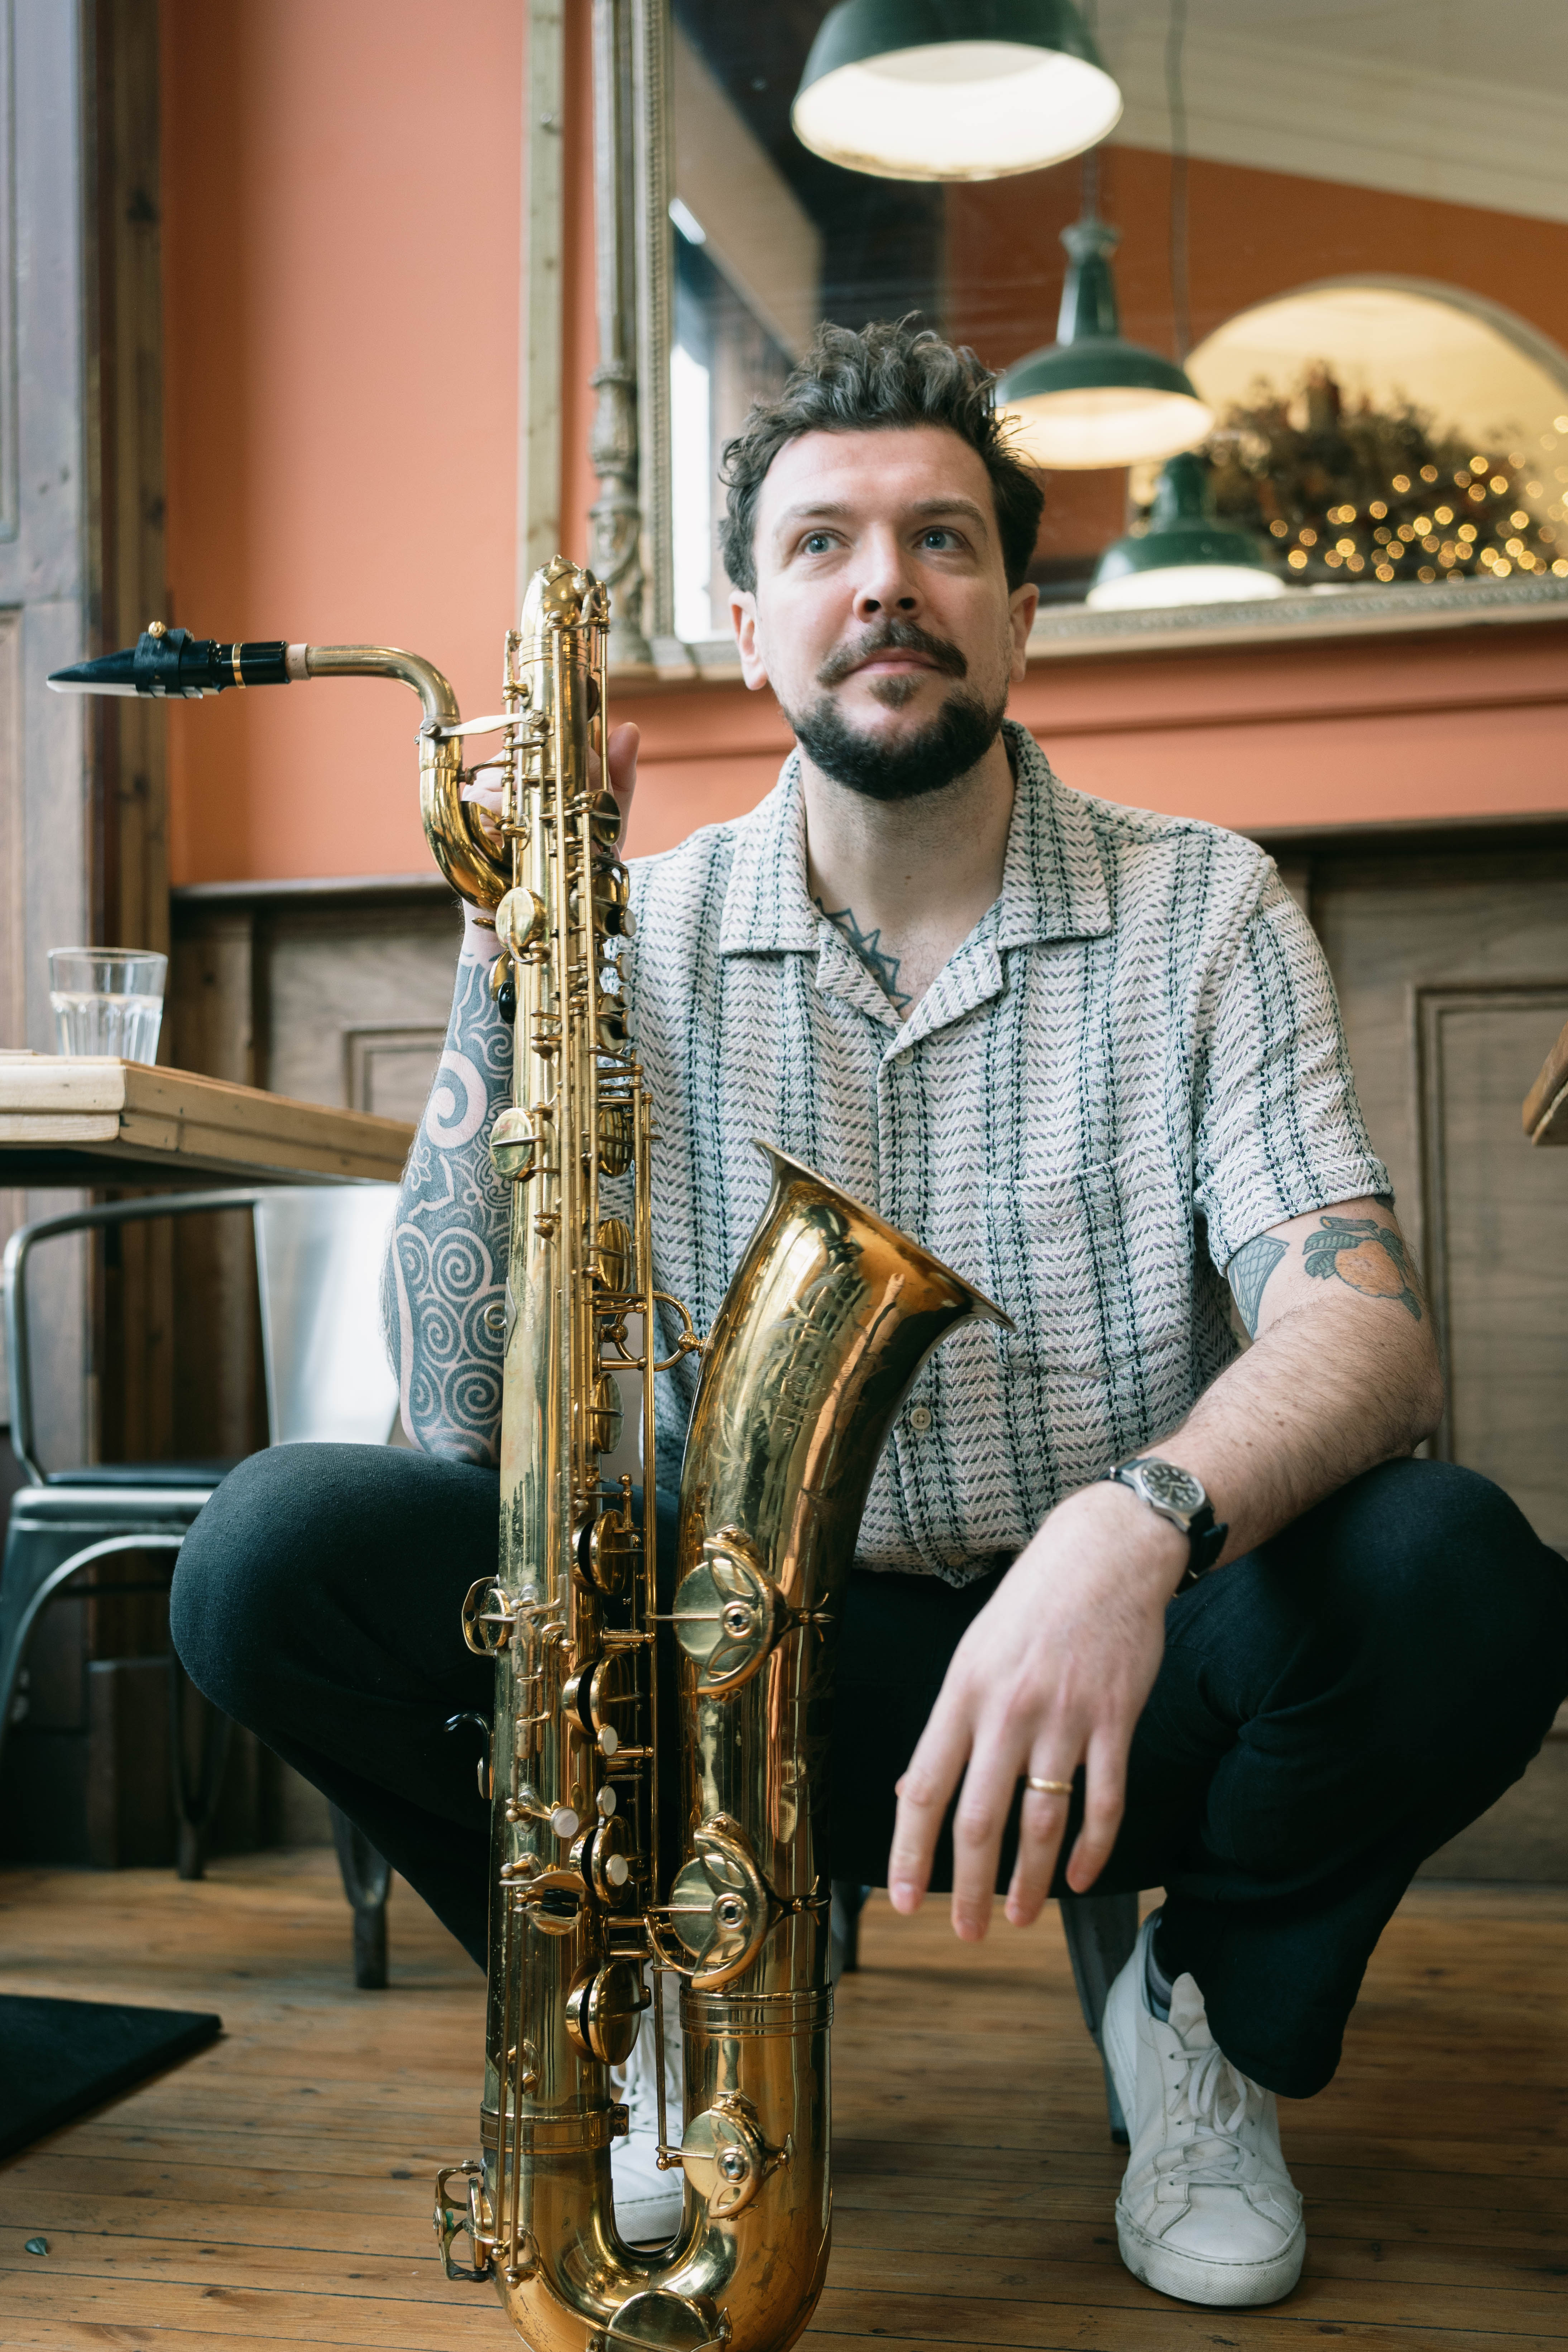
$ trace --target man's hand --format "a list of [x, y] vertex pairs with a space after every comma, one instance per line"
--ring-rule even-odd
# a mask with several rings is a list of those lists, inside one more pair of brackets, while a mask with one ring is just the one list
[[[953, 1927], [962, 1939], [979, 1940], [989, 1924], [1002, 1837], [1016, 1787], [1026, 1775], [1069, 1782], [1080, 1762], [1088, 1767], [1084, 1821], [1068, 1865], [1068, 1884], [1079, 1893], [1090, 1887], [1110, 1855], [1121, 1820], [1130, 1743], [1163, 1658], [1164, 1610], [1186, 1566], [1187, 1539], [1122, 1487], [1099, 1484], [1072, 1496], [1053, 1511], [963, 1638], [899, 1791], [898, 1815], [889, 1867], [890, 1900], [901, 1913], [917, 1909], [928, 1885], [938, 1832], [961, 1776], [963, 1783], [954, 1822]], [[1032, 1924], [1048, 1895], [1068, 1813], [1066, 1797], [1025, 1790], [1018, 1852], [1005, 1911], [1014, 1925]]]
[[[1126, 1489], [1102, 1482], [1081, 1490], [1054, 1509], [959, 1645], [900, 1790], [889, 1876], [894, 1907], [911, 1912], [924, 1896], [944, 1811], [963, 1779], [954, 1832], [953, 1927], [963, 1938], [978, 1939], [989, 1923], [1000, 1843], [1016, 1785], [1026, 1775], [1068, 1782], [1080, 1763], [1087, 1767], [1085, 1818], [1066, 1874], [1073, 1892], [1087, 1892], [1108, 1860], [1121, 1819], [1130, 1743], [1163, 1655], [1163, 1613], [1189, 1556], [1186, 1538]], [[1237, 1251], [1226, 1271], [1253, 1345], [1210, 1385], [1180, 1428], [1143, 1449], [1195, 1473], [1229, 1530], [1221, 1565], [1251, 1551], [1318, 1502], [1376, 1464], [1405, 1454], [1436, 1424], [1443, 1399], [1436, 1349], [1415, 1264], [1386, 1202], [1368, 1197], [1281, 1222]], [[1066, 1798], [1026, 1790], [1007, 1917], [1029, 1924], [1047, 1895], [1068, 1812]]]
[[[611, 790], [619, 806], [622, 822], [616, 854], [623, 853], [636, 785], [640, 729], [633, 722], [625, 722], [610, 733], [607, 748]], [[504, 789], [496, 771], [480, 769], [464, 791], [461, 798], [478, 811], [479, 824], [492, 849], [499, 855], [504, 845], [499, 824]], [[462, 957], [489, 964], [501, 950], [492, 926], [479, 919], [479, 910], [465, 901]], [[591, 753], [591, 781], [597, 782], [597, 757]]]
[[[616, 852], [623, 852], [636, 787], [640, 730], [634, 722], [625, 722], [611, 732], [607, 744], [610, 788], [620, 810], [622, 824]], [[479, 811], [481, 828], [498, 852], [502, 845], [498, 825], [489, 821], [500, 817], [503, 793], [498, 772], [480, 769], [461, 797]], [[590, 782], [597, 782], [597, 755], [590, 752]]]

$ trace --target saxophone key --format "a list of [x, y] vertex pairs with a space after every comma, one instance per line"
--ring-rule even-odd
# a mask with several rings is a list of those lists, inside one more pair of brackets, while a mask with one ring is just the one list
[[579, 1976], [571, 1987], [565, 2003], [566, 2033], [581, 2055], [602, 2064], [622, 2064], [629, 2058], [640, 2027], [640, 2012], [650, 2004], [640, 1965], [629, 1959], [613, 1959]]

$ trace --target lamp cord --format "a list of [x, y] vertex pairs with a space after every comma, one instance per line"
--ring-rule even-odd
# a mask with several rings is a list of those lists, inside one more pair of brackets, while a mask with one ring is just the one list
[[1183, 79], [1183, 55], [1186, 25], [1186, 0], [1170, 0], [1164, 65], [1170, 141], [1169, 235], [1169, 274], [1175, 354], [1178, 363], [1184, 364], [1191, 342], [1188, 213], [1187, 131]]

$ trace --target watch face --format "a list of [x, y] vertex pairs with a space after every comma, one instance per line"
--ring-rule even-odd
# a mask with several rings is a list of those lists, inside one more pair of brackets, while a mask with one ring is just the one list
[[1207, 1499], [1204, 1487], [1195, 1476], [1174, 1465], [1159, 1459], [1141, 1460], [1135, 1466], [1135, 1475], [1148, 1500], [1155, 1505], [1172, 1509], [1189, 1517], [1200, 1509]]

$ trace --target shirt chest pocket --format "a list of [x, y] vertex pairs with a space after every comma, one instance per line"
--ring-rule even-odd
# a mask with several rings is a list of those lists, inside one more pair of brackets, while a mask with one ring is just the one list
[[1017, 1247], [1023, 1258], [1017, 1296], [1029, 1303], [1026, 1318], [1019, 1318], [1018, 1343], [1043, 1372], [1065, 1372], [1091, 1380], [1189, 1344], [1192, 1310], [1193, 1229], [1190, 1201], [1166, 1160], [1129, 1150], [1112, 1160], [1081, 1164], [1069, 1171], [1021, 1180], [1016, 1209]]

